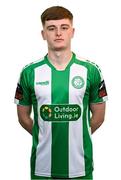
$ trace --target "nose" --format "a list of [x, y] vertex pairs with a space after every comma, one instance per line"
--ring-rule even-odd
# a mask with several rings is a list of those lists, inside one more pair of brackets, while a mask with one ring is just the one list
[[61, 34], [61, 29], [59, 28], [56, 29], [56, 34], [57, 36], [61, 36], [62, 32]]

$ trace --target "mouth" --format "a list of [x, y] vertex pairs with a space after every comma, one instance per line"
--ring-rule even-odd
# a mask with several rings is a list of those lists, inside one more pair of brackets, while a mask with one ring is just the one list
[[56, 39], [53, 41], [58, 42], [64, 41], [64, 39]]

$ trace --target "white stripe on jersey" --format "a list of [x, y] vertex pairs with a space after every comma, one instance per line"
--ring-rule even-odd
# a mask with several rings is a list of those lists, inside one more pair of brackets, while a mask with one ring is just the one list
[[[34, 69], [35, 70], [35, 88], [36, 98], [38, 103], [37, 108], [38, 106], [38, 112], [39, 116], [38, 117], [39, 131], [39, 135], [38, 139], [39, 143], [37, 147], [36, 158], [35, 171], [35, 175], [43, 175], [43, 176], [48, 174], [50, 177], [51, 173], [51, 141], [52, 143], [51, 134], [51, 122], [49, 122], [43, 121], [41, 117], [40, 116], [40, 106], [43, 104], [51, 104], [51, 68], [47, 65], [46, 64]], [[50, 83], [47, 85], [43, 85], [40, 83], [38, 82], [45, 82], [47, 81]], [[43, 160], [44, 158], [44, 162]]]
[[[85, 176], [85, 164], [84, 157], [83, 140], [83, 123], [82, 119], [83, 111], [83, 99], [85, 92], [86, 88], [87, 74], [87, 69], [84, 67], [80, 65], [74, 63], [71, 67], [70, 70], [70, 74], [69, 91], [69, 104], [79, 104], [81, 108], [81, 116], [77, 121], [69, 123], [69, 177], [75, 177], [76, 174], [76, 177], [78, 173], [80, 176]], [[76, 76], [81, 76], [84, 80], [85, 84], [83, 85], [85, 86], [80, 89], [75, 89], [72, 85], [72, 79]], [[81, 171], [82, 173], [83, 174], [79, 174]], [[81, 153], [81, 157], [80, 155]]]
[[91, 140], [92, 142], [91, 129], [91, 128], [89, 124], [89, 117], [88, 119], [89, 108], [87, 106], [87, 111], [86, 116], [87, 124], [88, 132]]

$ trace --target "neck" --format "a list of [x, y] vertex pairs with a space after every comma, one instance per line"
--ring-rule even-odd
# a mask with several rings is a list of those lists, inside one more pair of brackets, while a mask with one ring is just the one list
[[67, 65], [70, 61], [72, 57], [72, 52], [70, 51], [63, 51], [65, 52], [59, 51], [53, 51], [55, 52], [51, 51], [48, 51], [48, 56], [49, 60], [53, 65], [56, 69], [60, 70], [64, 70], [65, 69]]

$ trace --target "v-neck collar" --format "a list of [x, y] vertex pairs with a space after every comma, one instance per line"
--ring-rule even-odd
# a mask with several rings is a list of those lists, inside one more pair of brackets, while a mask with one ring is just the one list
[[62, 72], [67, 70], [65, 69], [68, 69], [73, 63], [75, 58], [75, 54], [73, 52], [72, 55], [71, 59], [67, 65], [64, 70], [60, 70], [56, 69], [56, 67], [50, 62], [48, 58], [48, 54], [47, 53], [45, 57], [46, 63], [54, 70]]

